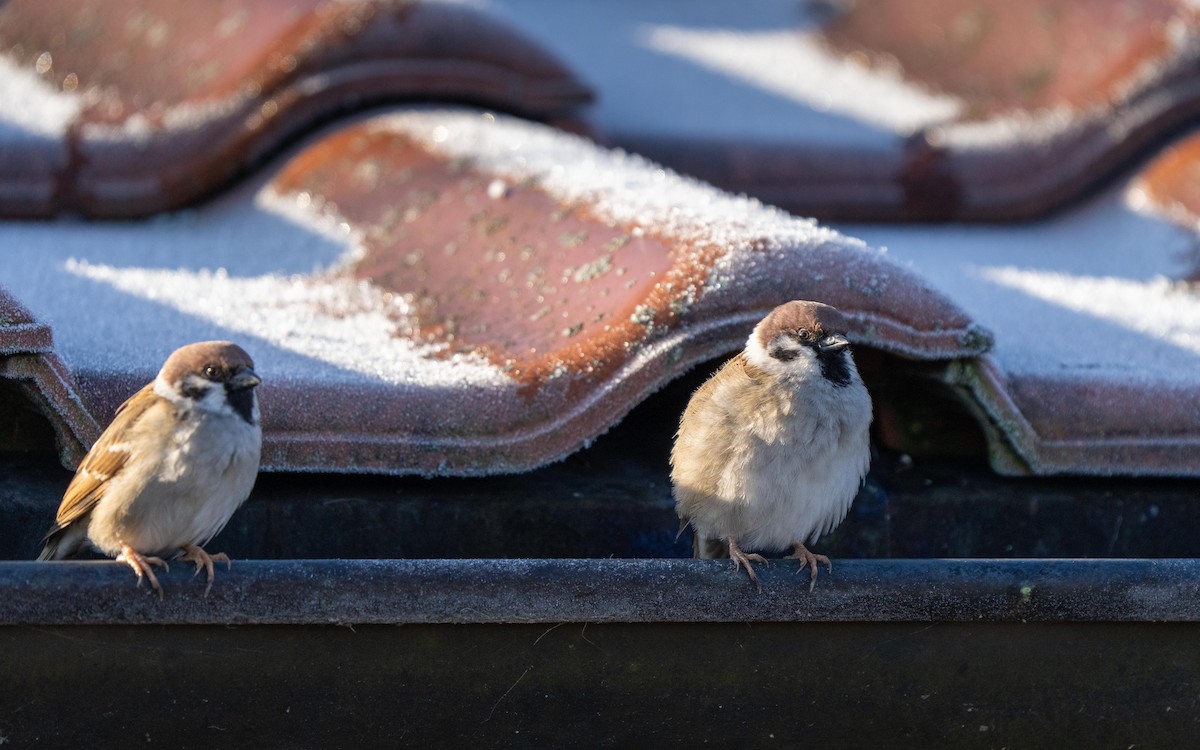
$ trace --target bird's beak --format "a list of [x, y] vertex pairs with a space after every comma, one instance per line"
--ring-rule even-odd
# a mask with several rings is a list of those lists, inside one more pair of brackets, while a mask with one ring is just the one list
[[844, 349], [850, 345], [850, 341], [845, 336], [837, 334], [833, 334], [822, 339], [819, 345], [822, 352], [835, 353]]
[[248, 368], [240, 371], [230, 379], [229, 384], [236, 390], [242, 390], [254, 387], [258, 385], [262, 382], [260, 377], [251, 369]]

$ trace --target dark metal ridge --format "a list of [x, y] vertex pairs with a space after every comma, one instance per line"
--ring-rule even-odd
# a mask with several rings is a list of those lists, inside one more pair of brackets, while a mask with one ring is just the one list
[[623, 622], [1148, 621], [1200, 621], [1200, 559], [1077, 560], [837, 560], [832, 574], [823, 569], [813, 592], [792, 560], [757, 566], [766, 588], [760, 595], [728, 562], [664, 559], [315, 560], [235, 561], [232, 570], [219, 569], [210, 597], [203, 598], [204, 579], [191, 577], [190, 565], [180, 563], [159, 577], [167, 593], [162, 601], [145, 587], [136, 589], [130, 568], [114, 562], [0, 562], [0, 625], [139, 624], [357, 624]]

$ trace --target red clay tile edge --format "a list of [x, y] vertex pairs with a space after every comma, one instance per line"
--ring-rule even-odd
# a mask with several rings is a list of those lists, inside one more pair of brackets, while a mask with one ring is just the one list
[[[619, 126], [611, 126], [610, 141], [734, 193], [746, 193], [800, 215], [829, 220], [944, 221], [1011, 221], [1038, 217], [1065, 205], [1127, 165], [1149, 145], [1200, 114], [1200, 18], [1193, 9], [1164, 2], [1144, 12], [1138, 32], [1145, 37], [1132, 58], [1105, 59], [1113, 78], [1097, 83], [1097, 90], [1075, 91], [1073, 98], [990, 103], [972, 115], [924, 127], [897, 139], [886, 153], [866, 153], [847, 146], [821, 150], [793, 146], [783, 139], [769, 143], [748, 143], [734, 139], [694, 139], [621, 133]], [[862, 25], [883, 24], [865, 48], [897, 33], [880, 9], [893, 11], [901, 17], [919, 18], [921, 12], [940, 21], [929, 21], [923, 30], [931, 37], [950, 32], [944, 27], [973, 12], [1008, 11], [1009, 3], [971, 3], [954, 1], [917, 9], [904, 2], [850, 4], [851, 13]], [[1020, 3], [1029, 18], [1053, 14], [1052, 3]], [[1086, 63], [1067, 59], [1059, 65], [1086, 79]], [[973, 85], [988, 90], [985, 63]], [[1065, 5], [1077, 21], [1092, 12]], [[884, 48], [877, 57], [895, 60], [895, 50]], [[939, 90], [936, 83], [918, 79], [915, 83]], [[1070, 28], [1061, 31], [1065, 40], [1075, 41]], [[948, 78], [962, 77], [961, 71], [942, 71]], [[854, 54], [853, 46], [843, 42], [844, 54]], [[1003, 43], [1020, 47], [1020, 36]], [[1101, 3], [1110, 11], [1121, 3]], [[931, 63], [914, 52], [913, 59]]]
[[[666, 304], [681, 303], [671, 324], [636, 342], [633, 352], [601, 380], [581, 380], [581, 390], [547, 389], [530, 401], [507, 389], [497, 413], [529, 412], [529, 417], [469, 434], [423, 435], [345, 424], [282, 419], [265, 437], [263, 468], [274, 470], [468, 475], [523, 471], [558, 459], [586, 445], [656, 389], [696, 364], [741, 349], [752, 325], [783, 297], [820, 299], [840, 307], [849, 318], [855, 343], [912, 358], [947, 362], [944, 378], [974, 410], [990, 439], [993, 466], [1003, 473], [1200, 475], [1200, 437], [1184, 417], [1146, 420], [1156, 434], [1142, 433], [1142, 422], [1111, 431], [1108, 424], [1062, 422], [1054, 418], [1054, 404], [1039, 383], [1011, 383], [987, 354], [991, 336], [920, 277], [847, 238], [662, 172], [644, 160], [609, 152], [548, 128], [479, 114], [420, 110], [378, 120], [371, 127], [394, 128], [418, 144], [422, 133], [438, 132], [424, 146], [476, 182], [480, 169], [519, 185], [531, 173], [565, 175], [556, 187], [543, 181], [543, 190], [580, 190], [571, 204], [587, 203], [598, 216], [629, 211], [648, 226], [664, 227], [658, 237], [672, 249], [672, 265], [700, 263], [708, 268], [705, 283], [695, 290], [677, 290]], [[45, 381], [52, 420], [68, 420], [72, 403], [80, 404], [59, 362]], [[392, 386], [368, 384], [351, 394], [329, 394], [371, 404], [373, 409], [403, 413], [406, 397]], [[722, 255], [695, 254], [706, 236], [727, 238]], [[277, 402], [300, 401], [316, 392], [302, 384], [296, 389], [280, 388]], [[97, 383], [103, 392], [94, 401], [111, 401], [116, 383]], [[81, 423], [58, 430], [60, 437], [87, 434]], [[515, 136], [523, 148], [513, 155], [504, 146]], [[18, 357], [8, 358], [18, 378], [24, 371]], [[589, 174], [599, 173], [597, 185], [578, 184]], [[80, 383], [93, 381], [89, 373], [79, 372]], [[1071, 400], [1071, 391], [1056, 398]]]
[[[1187, 476], [1200, 476], [1200, 435], [1189, 416], [1200, 412], [1200, 397], [1190, 391], [1165, 394], [1157, 389], [1130, 392], [1119, 384], [1078, 382], [1022, 383], [1019, 394], [992, 357], [987, 355], [950, 364], [944, 376], [975, 414], [988, 439], [990, 463], [998, 473], [1012, 475]], [[1093, 420], [1086, 426], [1060, 424], [1063, 403], [1089, 414], [1088, 401], [1138, 402], [1144, 428], [1123, 429]]]
[[[452, 437], [405, 434], [399, 446], [368, 430], [349, 437], [310, 425], [304, 409], [280, 417], [292, 430], [270, 434], [263, 458], [268, 466], [326, 469], [332, 459], [339, 470], [467, 474], [518, 471], [556, 460], [588, 443], [655, 390], [699, 362], [741, 349], [753, 324], [783, 299], [818, 299], [838, 306], [850, 319], [856, 342], [920, 360], [977, 356], [990, 346], [991, 336], [921, 278], [856, 241], [752, 201], [723, 194], [706, 185], [672, 175], [638, 157], [603, 150], [588, 142], [544, 127], [474, 112], [418, 109], [351, 122], [297, 154], [272, 183], [282, 198], [336, 206], [336, 217], [368, 239], [364, 251], [373, 269], [386, 268], [390, 257], [412, 258], [409, 277], [390, 290], [419, 294], [444, 311], [472, 311], [472, 294], [504, 304], [505, 295], [553, 294], [549, 289], [496, 279], [419, 271], [423, 263], [467, 263], [524, 246], [544, 262], [557, 251], [542, 238], [545, 225], [553, 236], [563, 208], [587, 221], [561, 225], [586, 232], [569, 263], [604, 255], [611, 231], [654, 238], [646, 253], [665, 252], [665, 259], [642, 263], [617, 260], [641, 296], [610, 309], [613, 331], [622, 330], [628, 350], [613, 345], [591, 325], [560, 346], [541, 344], [534, 357], [491, 339], [489, 359], [496, 368], [508, 360], [535, 374], [513, 377], [516, 393], [500, 389], [490, 425], [466, 424]], [[383, 183], [363, 191], [341, 176], [357, 174], [364, 163], [395, 177], [395, 200], [380, 205]], [[377, 413], [399, 408], [382, 388], [371, 399]], [[405, 232], [377, 231], [396, 223], [386, 217], [397, 212], [407, 216]], [[501, 324], [524, 326], [538, 316], [507, 314]], [[347, 414], [358, 408], [361, 393], [335, 413]], [[443, 244], [456, 248], [451, 262], [438, 250]], [[397, 426], [412, 415], [397, 411], [390, 423]], [[498, 339], [532, 340], [511, 330]], [[578, 282], [578, 294], [604, 281]], [[403, 197], [410, 193], [425, 198], [410, 206]], [[356, 454], [356, 445], [371, 446], [370, 455]], [[526, 236], [507, 234], [513, 227], [525, 227]]]
[[0, 377], [15, 382], [31, 402], [47, 419], [55, 433], [60, 459], [66, 467], [76, 465], [99, 436], [101, 429], [80, 397], [68, 368], [54, 352], [50, 328], [39, 323], [4, 289], [0, 287]]
[[[571, 127], [580, 127], [572, 112], [592, 99], [592, 92], [551, 55], [489, 14], [463, 4], [378, 1], [355, 4], [330, 3], [310, 10], [295, 26], [305, 32], [287, 32], [262, 54], [272, 64], [247, 73], [226, 90], [180, 101], [152, 101], [144, 110], [126, 111], [118, 84], [114, 100], [102, 86], [100, 102], [87, 105], [69, 126], [63, 141], [50, 142], [24, 157], [10, 153], [0, 164], [7, 172], [0, 175], [0, 217], [37, 218], [68, 212], [96, 218], [136, 218], [189, 205], [219, 187], [291, 137], [341, 109], [375, 102], [420, 99], [468, 101], [547, 120], [562, 118]], [[218, 25], [201, 23], [174, 31], [180, 34]], [[19, 45], [20, 31], [9, 30], [10, 43]], [[115, 103], [119, 118], [106, 115], [106, 107]], [[72, 3], [63, 3], [62, 14], [70, 14]], [[197, 13], [218, 8], [204, 3]]]

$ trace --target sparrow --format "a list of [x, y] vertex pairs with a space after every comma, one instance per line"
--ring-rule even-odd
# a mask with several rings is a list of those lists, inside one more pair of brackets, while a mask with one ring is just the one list
[[681, 534], [689, 523], [694, 531], [694, 557], [701, 558], [731, 557], [736, 570], [744, 565], [750, 581], [763, 590], [751, 561], [766, 563], [765, 557], [745, 550], [777, 551], [792, 548], [789, 557], [810, 568], [810, 591], [815, 585], [819, 562], [832, 567], [828, 557], [810, 552], [806, 546], [843, 521], [865, 476], [870, 461], [869, 428], [872, 418], [871, 400], [852, 358], [845, 317], [834, 307], [812, 301], [792, 301], [775, 308], [755, 326], [743, 351], [726, 363], [693, 394], [681, 418], [671, 455], [671, 479]]
[[255, 388], [261, 381], [248, 354], [240, 347], [227, 341], [208, 341], [183, 346], [170, 355], [155, 379], [121, 405], [112, 421], [86, 455], [65, 492], [54, 524], [45, 537], [39, 560], [59, 560], [78, 554], [85, 544], [132, 567], [140, 587], [144, 576], [162, 599], [163, 591], [151, 566], [169, 567], [166, 560], [181, 556], [207, 572], [206, 598], [212, 586], [214, 560], [232, 564], [225, 553], [210, 555], [202, 547], [224, 527], [236, 509], [246, 500], [255, 482], [260, 460], [261, 432]]

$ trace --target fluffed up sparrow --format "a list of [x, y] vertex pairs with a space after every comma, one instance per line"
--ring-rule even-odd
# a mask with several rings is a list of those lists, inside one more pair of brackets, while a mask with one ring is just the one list
[[682, 416], [671, 457], [674, 496], [682, 530], [690, 523], [694, 530], [694, 556], [699, 558], [730, 557], [736, 569], [743, 565], [752, 582], [763, 588], [750, 562], [767, 562], [761, 555], [744, 550], [774, 551], [792, 548], [792, 557], [810, 568], [810, 589], [815, 585], [818, 561], [832, 567], [827, 557], [811, 553], [805, 546], [843, 521], [867, 471], [870, 459], [869, 428], [872, 418], [871, 400], [852, 359], [844, 316], [832, 306], [808, 301], [791, 301], [776, 308], [756, 325], [743, 351], [722, 367], [694, 393]]
[[164, 593], [151, 568], [179, 555], [207, 572], [206, 597], [212, 586], [214, 561], [231, 562], [225, 554], [210, 555], [201, 547], [219, 532], [250, 493], [256, 478], [260, 460], [261, 432], [255, 388], [261, 381], [247, 352], [228, 341], [190, 343], [171, 354], [154, 380], [121, 405], [111, 423], [85, 457], [67, 489], [38, 560], [60, 560], [78, 553], [86, 544], [133, 567], [139, 586], [144, 575], [161, 598]]

